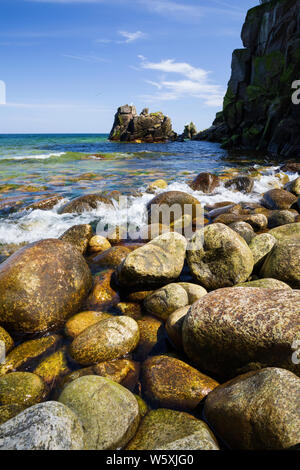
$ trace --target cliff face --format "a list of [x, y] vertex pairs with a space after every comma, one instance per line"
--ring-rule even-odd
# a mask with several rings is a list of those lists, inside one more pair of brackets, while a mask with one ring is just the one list
[[300, 80], [300, 0], [273, 0], [271, 1], [262, 1], [260, 6], [255, 7], [248, 12], [242, 31], [242, 38], [245, 49], [234, 50], [232, 60], [232, 72], [223, 106], [223, 112], [219, 113], [211, 128], [197, 135], [196, 139], [222, 142], [224, 148], [235, 148], [268, 151], [271, 155], [288, 158], [300, 158], [300, 105], [293, 104], [292, 96], [295, 91], [291, 88], [294, 81]]
[[138, 115], [135, 106], [130, 106], [126, 105], [119, 108], [115, 116], [113, 127], [110, 134], [109, 139], [113, 141], [134, 142], [144, 142], [148, 143], [159, 142], [164, 142], [170, 140], [174, 140], [177, 136], [172, 129], [172, 124], [170, 118], [164, 115], [160, 112], [149, 114], [148, 109], [144, 109], [140, 115]]

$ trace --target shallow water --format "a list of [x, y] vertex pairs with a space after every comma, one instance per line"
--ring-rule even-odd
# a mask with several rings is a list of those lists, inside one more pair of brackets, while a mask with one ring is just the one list
[[[133, 221], [140, 225], [144, 225], [144, 209], [146, 204], [153, 196], [145, 193], [146, 186], [156, 179], [164, 179], [169, 183], [168, 190], [179, 190], [189, 192], [195, 196], [204, 204], [226, 201], [259, 201], [261, 194], [277, 185], [279, 180], [275, 175], [278, 169], [278, 163], [272, 162], [263, 157], [258, 161], [247, 155], [237, 157], [231, 156], [217, 144], [202, 142], [177, 142], [165, 144], [134, 144], [112, 143], [107, 140], [108, 135], [0, 135], [0, 215], [0, 244], [9, 243], [32, 242], [43, 238], [58, 237], [71, 226], [82, 223], [95, 223], [99, 221], [123, 220], [128, 215], [129, 222]], [[100, 204], [97, 210], [79, 215], [69, 214], [59, 215], [57, 211], [59, 206], [50, 211], [21, 211], [23, 207], [33, 202], [55, 194], [61, 195], [66, 199], [60, 205], [73, 198], [87, 193], [116, 190], [129, 195], [134, 189], [142, 192], [140, 197], [130, 197], [128, 211], [117, 206], [113, 210]], [[224, 176], [232, 175], [236, 172], [251, 172], [254, 166], [262, 171], [262, 177], [256, 180], [253, 193], [246, 195], [228, 190], [221, 185], [212, 196], [192, 191], [186, 183], [202, 171], [210, 171]]]

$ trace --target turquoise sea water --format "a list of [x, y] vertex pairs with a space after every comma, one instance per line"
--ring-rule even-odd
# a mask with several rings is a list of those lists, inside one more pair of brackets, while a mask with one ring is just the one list
[[256, 194], [247, 197], [235, 194], [221, 187], [211, 197], [198, 193], [194, 195], [204, 203], [228, 200], [257, 199], [266, 187], [270, 186], [270, 178], [274, 180], [273, 163], [262, 156], [260, 160], [254, 161], [250, 155], [230, 156], [218, 144], [192, 141], [161, 144], [140, 144], [110, 143], [106, 134], [92, 135], [0, 135], [0, 243], [15, 243], [33, 241], [51, 236], [59, 236], [64, 230], [77, 223], [89, 223], [103, 216], [113, 217], [100, 207], [98, 212], [80, 215], [59, 215], [56, 209], [45, 212], [40, 211], [22, 212], [22, 208], [33, 202], [56, 194], [63, 196], [66, 200], [85, 194], [104, 191], [118, 190], [124, 194], [130, 194], [134, 190], [139, 190], [142, 196], [131, 199], [131, 217], [141, 222], [141, 211], [151, 196], [145, 193], [146, 186], [154, 180], [163, 178], [169, 183], [168, 189], [177, 189], [191, 192], [186, 182], [202, 171], [209, 171], [225, 176], [238, 170], [248, 172], [253, 165], [271, 168], [256, 186]]

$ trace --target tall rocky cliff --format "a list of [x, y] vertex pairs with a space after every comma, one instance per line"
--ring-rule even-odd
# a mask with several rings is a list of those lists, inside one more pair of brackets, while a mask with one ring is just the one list
[[207, 140], [221, 142], [224, 148], [244, 149], [266, 151], [273, 156], [296, 159], [300, 157], [300, 106], [292, 103], [292, 94], [296, 91], [291, 88], [294, 81], [300, 80], [300, 0], [262, 0], [260, 5], [252, 9], [248, 13], [242, 31], [242, 38], [244, 49], [234, 50], [232, 60], [232, 72], [223, 106], [223, 111], [218, 114], [211, 128], [197, 135], [196, 140]]

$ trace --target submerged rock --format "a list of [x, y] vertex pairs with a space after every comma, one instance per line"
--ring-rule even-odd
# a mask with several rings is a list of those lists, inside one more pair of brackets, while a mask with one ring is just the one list
[[120, 385], [104, 377], [92, 376], [86, 376], [78, 379], [68, 384], [59, 397], [59, 401], [69, 407], [79, 418], [82, 424], [85, 433], [84, 438], [85, 449], [90, 450], [113, 450], [123, 448], [135, 434], [140, 420], [139, 409], [137, 401], [133, 394]]
[[187, 243], [186, 239], [181, 235], [177, 233], [167, 233], [158, 237], [142, 247], [137, 249], [128, 255], [122, 264], [119, 269], [118, 278], [121, 285], [133, 287], [137, 287], [141, 286], [149, 288], [166, 284], [176, 280], [180, 275], [184, 266], [185, 254]]
[[77, 417], [69, 408], [58, 402], [47, 402], [41, 404], [35, 405], [19, 414], [14, 418], [8, 421], [0, 427], [0, 450], [84, 450], [84, 434], [81, 423]]
[[183, 343], [185, 352], [192, 362], [201, 369], [222, 380], [231, 378], [238, 374], [255, 368], [272, 366], [285, 368], [300, 375], [300, 365], [292, 362], [293, 352], [292, 346], [295, 340], [300, 339], [299, 325], [300, 291], [237, 287], [212, 292], [191, 307], [183, 325]]
[[[7, 354], [13, 349], [14, 345], [14, 341], [7, 331], [3, 328], [0, 325], [0, 354], [2, 353], [1, 344], [1, 342], [4, 343], [5, 349], [5, 354]], [[1, 370], [1, 365], [0, 368]]]
[[164, 409], [159, 409], [154, 411], [150, 411], [143, 420], [135, 436], [126, 449], [130, 451], [153, 450], [220, 450], [215, 437], [205, 423], [186, 413], [182, 412]]
[[190, 243], [187, 253], [187, 258], [190, 269], [193, 276], [199, 283], [209, 290], [232, 286], [237, 283], [244, 282], [248, 279], [252, 272], [254, 263], [252, 253], [244, 239], [228, 227], [222, 224], [213, 224], [196, 232]]
[[254, 185], [254, 179], [248, 176], [238, 176], [226, 182], [225, 183], [225, 187], [230, 189], [233, 190], [246, 193], [251, 193], [251, 190], [252, 192]]
[[105, 312], [93, 311], [82, 312], [77, 314], [69, 319], [66, 323], [65, 328], [65, 334], [69, 337], [73, 339], [89, 327], [105, 319], [113, 317], [111, 315]]
[[45, 400], [47, 394], [47, 390], [44, 381], [38, 376], [32, 373], [22, 372], [14, 372], [1, 377], [0, 378], [0, 403], [3, 405], [19, 405], [25, 407], [29, 407]]
[[220, 386], [210, 393], [205, 403], [205, 417], [218, 434], [232, 449], [247, 450], [284, 450], [297, 444], [300, 440], [300, 378], [287, 370], [274, 368], [268, 368], [258, 371], [249, 373], [238, 377]]
[[24, 410], [24, 406], [17, 404], [12, 404], [8, 405], [0, 405], [0, 425], [8, 421], [16, 416]]
[[10, 330], [22, 333], [33, 333], [61, 329], [68, 317], [77, 312], [91, 287], [92, 279], [90, 271], [82, 255], [69, 244], [56, 239], [49, 239], [31, 244], [15, 253], [6, 261], [0, 265], [0, 323]]
[[114, 317], [103, 320], [89, 327], [73, 340], [70, 349], [70, 354], [75, 361], [82, 365], [90, 365], [109, 360], [116, 359], [124, 356], [134, 350], [138, 344], [140, 336], [138, 324], [130, 317], [123, 316], [121, 317]]
[[195, 409], [203, 399], [215, 388], [219, 385], [217, 382], [185, 363], [175, 358], [166, 356], [156, 356], [145, 361], [142, 368], [142, 382], [143, 392], [147, 399], [156, 406], [166, 408], [186, 411]]

